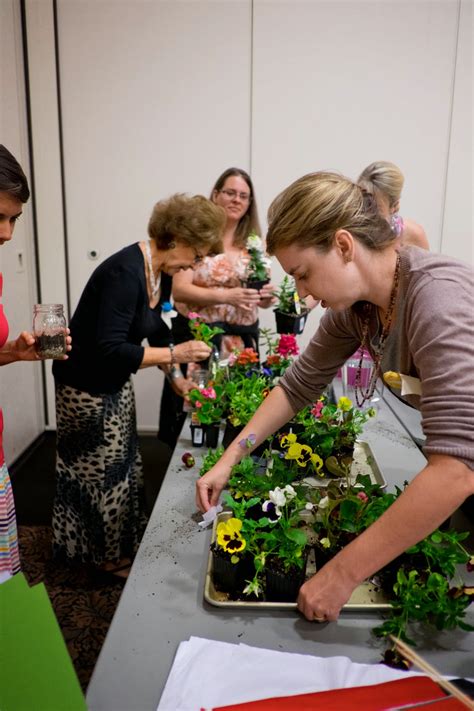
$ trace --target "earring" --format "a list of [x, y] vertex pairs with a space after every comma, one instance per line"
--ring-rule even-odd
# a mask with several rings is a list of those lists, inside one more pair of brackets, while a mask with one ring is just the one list
[[344, 261], [346, 264], [352, 261], [352, 259], [350, 255], [346, 254], [345, 256], [344, 254]]

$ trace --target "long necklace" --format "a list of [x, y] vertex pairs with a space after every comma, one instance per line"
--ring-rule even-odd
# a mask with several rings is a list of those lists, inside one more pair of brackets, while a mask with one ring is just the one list
[[387, 339], [392, 322], [399, 282], [400, 274], [400, 255], [398, 252], [394, 276], [394, 280], [384, 325], [378, 344], [370, 347], [374, 365], [373, 365], [370, 379], [365, 388], [362, 385], [362, 372], [364, 357], [364, 353], [369, 344], [368, 340], [370, 320], [375, 308], [375, 304], [366, 303], [364, 307], [364, 312], [365, 316], [362, 325], [362, 338], [360, 346], [360, 357], [355, 377], [355, 396], [358, 407], [362, 407], [366, 401], [372, 398], [381, 369], [381, 363], [383, 356]]
[[149, 276], [149, 280], [152, 297], [156, 298], [160, 288], [160, 281], [161, 283], [160, 274], [156, 279], [153, 269], [152, 264], [152, 260], [150, 244], [150, 240], [145, 242], [145, 252], [147, 261]]

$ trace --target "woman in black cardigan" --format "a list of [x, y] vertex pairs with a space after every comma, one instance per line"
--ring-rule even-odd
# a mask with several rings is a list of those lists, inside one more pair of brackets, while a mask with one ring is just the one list
[[[210, 252], [218, 251], [225, 220], [224, 212], [204, 197], [176, 195], [155, 205], [148, 227], [149, 239], [126, 247], [110, 257], [94, 271], [83, 292], [70, 324], [74, 347], [67, 361], [54, 363], [53, 370], [56, 386], [57, 440], [56, 493], [53, 516], [53, 551], [56, 557], [90, 563], [106, 570], [127, 574], [127, 568], [138, 547], [147, 521], [144, 508], [143, 477], [136, 427], [135, 402], [131, 375], [143, 367], [158, 366], [164, 370], [177, 392], [185, 394], [187, 385], [176, 364], [205, 359], [211, 351], [203, 342], [190, 341], [173, 346], [169, 329], [162, 317], [162, 306], [170, 299], [171, 277], [179, 271], [191, 268]], [[149, 346], [141, 346], [144, 339], [148, 340]]]

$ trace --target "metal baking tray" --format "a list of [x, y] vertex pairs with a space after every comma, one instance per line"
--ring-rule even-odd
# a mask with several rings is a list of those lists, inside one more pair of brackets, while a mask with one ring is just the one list
[[[373, 453], [369, 443], [365, 441], [359, 440], [355, 442], [354, 451], [353, 462], [351, 467], [350, 478], [351, 483], [354, 483], [359, 474], [369, 475], [372, 483], [377, 484], [382, 488], [386, 487], [387, 483]], [[331, 481], [336, 480], [331, 477], [306, 477], [303, 481], [314, 486], [326, 486]]]
[[[212, 554], [209, 550], [208, 562], [204, 588], [204, 600], [214, 606], [227, 609], [274, 610], [297, 610], [296, 602], [276, 602], [231, 600], [227, 593], [216, 590], [212, 581]], [[376, 588], [373, 583], [367, 581], [355, 589], [349, 600], [342, 608], [342, 612], [372, 612], [385, 611], [392, 609], [383, 592]], [[312, 577], [316, 572], [313, 549], [310, 551], [305, 579]], [[230, 517], [231, 513], [227, 510], [218, 515], [213, 526], [211, 543], [215, 541], [217, 524]]]

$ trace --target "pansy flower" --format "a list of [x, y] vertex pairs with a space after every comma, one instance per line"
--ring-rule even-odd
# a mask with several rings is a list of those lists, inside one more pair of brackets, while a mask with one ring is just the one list
[[348, 398], [344, 396], [343, 396], [339, 398], [337, 405], [338, 409], [339, 409], [344, 412], [348, 412], [352, 409], [353, 405], [352, 401]]
[[246, 546], [246, 543], [240, 532], [242, 527], [242, 520], [233, 517], [225, 521], [220, 522], [217, 527], [217, 544], [227, 552], [232, 554], [240, 552], [244, 550]]
[[295, 460], [300, 467], [307, 467], [308, 462], [312, 461], [313, 452], [311, 448], [307, 445], [303, 445], [296, 442], [290, 445], [285, 455], [285, 459]]

